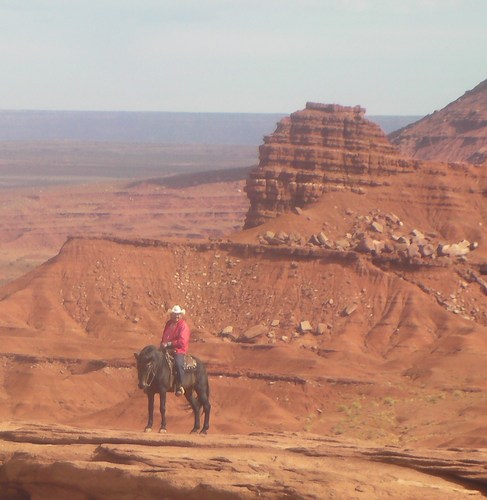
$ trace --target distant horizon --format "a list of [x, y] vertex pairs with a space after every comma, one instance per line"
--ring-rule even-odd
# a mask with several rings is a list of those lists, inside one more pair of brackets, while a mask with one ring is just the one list
[[[290, 114], [280, 113], [184, 112], [162, 111], [114, 111], [102, 110], [98, 111], [56, 110], [0, 110], [0, 141], [39, 141], [62, 140], [116, 142], [140, 142], [174, 144], [208, 144], [261, 145], [264, 137], [274, 132], [278, 122]], [[366, 115], [367, 119], [378, 124], [386, 134], [401, 128], [423, 117], [415, 115]]]
[[[268, 112], [264, 111], [260, 112], [244, 111], [191, 111], [155, 110], [146, 110], [142, 109], [138, 110], [118, 109], [60, 109], [53, 108], [49, 109], [39, 108], [4, 108], [0, 109], [0, 113], [15, 112], [21, 113], [26, 112], [67, 113], [146, 113], [154, 114], [158, 113], [177, 114], [194, 114], [199, 115], [203, 114], [234, 115], [274, 115], [287, 116], [291, 113], [305, 108], [306, 102], [303, 107], [294, 110], [290, 112]], [[434, 110], [425, 115], [421, 115], [412, 113], [408, 114], [392, 113], [378, 113], [370, 114], [365, 107], [366, 111], [366, 116], [401, 117], [423, 117], [434, 112]], [[353, 107], [356, 105], [343, 105]]]

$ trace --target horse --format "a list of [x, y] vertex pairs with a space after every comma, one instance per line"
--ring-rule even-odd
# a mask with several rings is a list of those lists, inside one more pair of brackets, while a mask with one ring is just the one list
[[[138, 387], [146, 392], [148, 400], [148, 421], [144, 432], [151, 432], [153, 423], [154, 400], [155, 394], [159, 393], [160, 401], [161, 425], [159, 431], [161, 433], [166, 432], [166, 392], [174, 392], [172, 371], [167, 358], [167, 350], [163, 347], [158, 348], [153, 345], [148, 345], [138, 353], [133, 353], [137, 361], [138, 381]], [[194, 426], [190, 433], [196, 433], [200, 428], [200, 411], [202, 406], [204, 413], [204, 423], [200, 433], [207, 434], [209, 427], [210, 412], [211, 406], [209, 400], [209, 386], [208, 377], [205, 365], [197, 358], [193, 356], [196, 366], [194, 370], [185, 370], [183, 381], [184, 394], [193, 411], [194, 417]]]

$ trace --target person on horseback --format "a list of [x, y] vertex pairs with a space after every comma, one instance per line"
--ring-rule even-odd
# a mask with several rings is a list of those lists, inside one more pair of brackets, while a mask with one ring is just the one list
[[180, 396], [184, 394], [183, 382], [184, 372], [184, 359], [189, 347], [190, 334], [190, 330], [188, 325], [183, 317], [186, 311], [176, 304], [171, 310], [171, 318], [166, 322], [160, 344], [164, 349], [172, 349], [176, 368], [176, 396]]

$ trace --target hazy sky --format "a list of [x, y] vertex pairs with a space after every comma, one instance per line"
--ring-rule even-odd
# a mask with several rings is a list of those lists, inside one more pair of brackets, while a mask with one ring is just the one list
[[487, 78], [487, 0], [0, 0], [0, 109], [39, 109], [222, 112], [263, 112], [288, 113], [304, 108], [306, 101], [364, 106], [369, 114], [401, 114], [424, 115], [441, 108]]

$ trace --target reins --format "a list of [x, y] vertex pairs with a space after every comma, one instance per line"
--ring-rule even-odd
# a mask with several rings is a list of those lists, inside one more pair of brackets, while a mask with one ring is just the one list
[[[145, 383], [147, 387], [151, 387], [150, 386], [154, 380], [160, 365], [161, 358], [158, 355], [156, 363], [154, 365], [151, 361], [150, 366], [150, 370], [148, 370]], [[152, 374], [152, 377], [149, 383], [149, 378]]]

